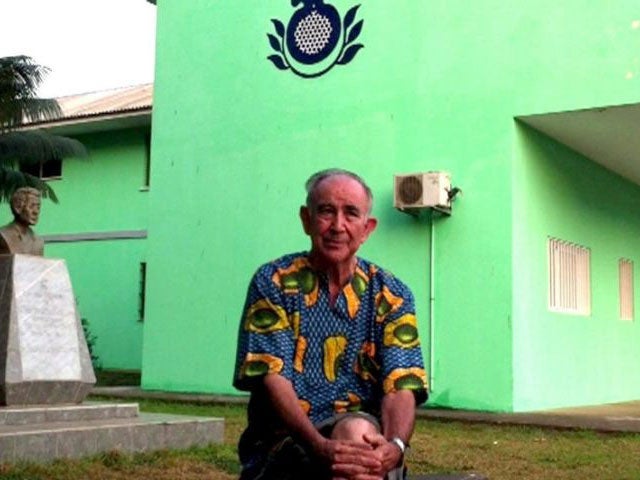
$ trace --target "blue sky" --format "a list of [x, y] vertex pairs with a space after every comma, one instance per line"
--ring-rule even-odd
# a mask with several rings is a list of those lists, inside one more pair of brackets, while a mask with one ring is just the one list
[[[50, 72], [39, 91], [39, 97], [54, 97], [152, 82], [155, 50], [155, 29], [156, 7], [145, 0], [7, 0], [2, 8], [3, 23], [0, 32], [0, 57], [23, 54], [33, 57], [37, 62], [50, 68]], [[28, 18], [27, 22], [21, 22], [21, 18]], [[28, 24], [28, 32], [23, 28]]]

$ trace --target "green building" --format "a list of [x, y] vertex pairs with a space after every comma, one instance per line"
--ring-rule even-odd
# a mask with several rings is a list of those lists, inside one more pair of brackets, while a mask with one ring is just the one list
[[[38, 174], [49, 181], [59, 199], [59, 205], [43, 200], [41, 216], [35, 231], [45, 239], [45, 256], [62, 258], [66, 260], [82, 317], [88, 321], [90, 331], [96, 338], [93, 349], [103, 367], [113, 369], [140, 370], [144, 313], [143, 294], [147, 244], [150, 136], [152, 85], [142, 85], [106, 91], [69, 96], [58, 99], [64, 115], [60, 119], [30, 125], [25, 128], [46, 128], [54, 133], [78, 138], [86, 147], [90, 155], [87, 160], [67, 159], [61, 162], [48, 162], [40, 166]], [[5, 205], [4, 213], [7, 223], [11, 218], [10, 209]]]
[[[411, 286], [416, 297], [421, 337], [431, 380], [431, 405], [499, 411], [519, 411], [640, 399], [640, 328], [632, 306], [637, 290], [634, 267], [640, 251], [640, 142], [634, 128], [640, 118], [640, 12], [635, 1], [622, 0], [614, 5], [584, 0], [528, 2], [361, 1], [339, 0], [293, 5], [289, 0], [158, 2], [156, 79], [154, 96], [151, 185], [149, 192], [138, 192], [143, 168], [122, 167], [129, 177], [105, 174], [94, 188], [118, 183], [117, 211], [95, 214], [100, 227], [71, 226], [68, 232], [145, 230], [147, 239], [106, 240], [80, 259], [72, 245], [56, 244], [46, 251], [68, 257], [72, 273], [88, 260], [128, 271], [126, 290], [132, 306], [138, 290], [134, 280], [140, 262], [146, 261], [146, 304], [142, 349], [142, 382], [145, 389], [236, 394], [231, 385], [236, 335], [248, 281], [259, 264], [285, 253], [309, 248], [296, 215], [304, 197], [303, 183], [313, 171], [336, 166], [360, 172], [372, 186], [379, 226], [360, 253], [397, 274]], [[394, 208], [394, 176], [433, 171], [448, 172], [461, 193], [455, 197], [450, 216], [425, 210], [415, 217]], [[124, 336], [110, 331], [109, 319], [95, 319], [99, 339], [109, 339], [102, 356], [119, 356]], [[112, 288], [119, 281], [96, 276], [86, 282], [93, 293]], [[127, 130], [118, 132], [140, 148], [142, 136]], [[124, 266], [110, 264], [114, 248], [122, 248]], [[139, 332], [131, 330], [132, 353], [140, 344]]]

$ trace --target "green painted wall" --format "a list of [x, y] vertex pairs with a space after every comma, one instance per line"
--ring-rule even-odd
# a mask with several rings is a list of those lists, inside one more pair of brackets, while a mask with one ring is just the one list
[[[76, 137], [89, 149], [89, 158], [85, 160], [71, 159], [63, 161], [62, 179], [49, 181], [59, 199], [58, 205], [44, 199], [40, 220], [35, 230], [40, 235], [69, 235], [102, 232], [145, 230], [147, 226], [147, 214], [148, 191], [141, 190], [144, 179], [145, 157], [145, 136], [150, 129], [136, 128], [81, 135]], [[140, 264], [146, 257], [146, 239], [78, 241], [64, 243], [46, 243], [45, 256], [66, 260], [81, 315], [89, 321], [90, 330], [97, 338], [95, 348], [104, 368], [141, 369], [142, 325], [138, 320]], [[4, 223], [10, 222], [11, 218], [9, 206], [5, 204]]]
[[[234, 393], [231, 382], [237, 328], [248, 280], [259, 264], [286, 252], [308, 248], [308, 241], [301, 230], [296, 215], [304, 196], [302, 183], [313, 171], [333, 165], [362, 172], [374, 190], [380, 227], [361, 252], [402, 277], [416, 293], [423, 342], [428, 353], [430, 224], [428, 219], [416, 220], [392, 209], [392, 174], [447, 169], [464, 192], [452, 217], [435, 221], [435, 334], [437, 345], [432, 403], [510, 410], [511, 406], [511, 352], [510, 190], [511, 110], [502, 100], [512, 87], [511, 80], [486, 69], [487, 56], [473, 51], [481, 37], [499, 59], [508, 48], [499, 34], [482, 28], [497, 11], [471, 11], [467, 20], [446, 2], [363, 2], [357, 18], [366, 19], [361, 39], [365, 46], [352, 63], [315, 80], [304, 80], [277, 70], [265, 58], [271, 53], [265, 34], [272, 31], [271, 17], [287, 21], [293, 12], [289, 1], [267, 2], [252, 0], [241, 5], [230, 1], [161, 2], [158, 7], [156, 92], [154, 102], [154, 154], [150, 197], [148, 310], [143, 353], [143, 387], [153, 389]], [[356, 2], [332, 1], [342, 14]]]
[[140, 370], [141, 366], [143, 323], [139, 322], [138, 308], [140, 284], [139, 262], [145, 259], [146, 242], [142, 240], [116, 240], [114, 241], [96, 241], [52, 244], [45, 247], [45, 256], [65, 259], [68, 267], [81, 316], [88, 320], [91, 333], [97, 337], [94, 348], [104, 369]]
[[[640, 191], [637, 187], [529, 128], [513, 126], [514, 141], [512, 190], [513, 194], [513, 409], [517, 411], [628, 400], [640, 397], [640, 388], [634, 380], [638, 378], [639, 342], [637, 322], [629, 323], [618, 320], [618, 259], [623, 256], [637, 261], [639, 221], [637, 215]], [[514, 116], [638, 102], [640, 66], [638, 60], [640, 33], [636, 3], [629, 1], [606, 4], [581, 0], [560, 3], [548, 1], [518, 7], [519, 13], [512, 36], [514, 53], [509, 60], [512, 64]], [[559, 237], [591, 248], [592, 315], [588, 317], [557, 314], [547, 311], [547, 236]]]
[[[625, 180], [528, 127], [523, 126], [518, 129], [514, 190], [519, 192], [515, 203], [514, 242], [514, 290], [514, 352], [514, 409], [519, 410], [612, 402], [640, 398], [640, 385], [634, 381], [640, 374], [640, 323], [620, 320], [618, 298], [618, 259], [623, 258], [634, 260], [637, 280], [640, 245], [640, 187]], [[590, 317], [549, 312], [547, 308], [548, 291], [547, 240], [548, 236], [570, 241], [591, 249], [591, 273], [592, 311]], [[636, 279], [633, 296], [638, 300], [640, 291]]]
[[49, 181], [59, 199], [59, 205], [47, 200], [43, 201], [42, 213], [37, 229], [40, 234], [61, 234], [146, 229], [148, 220], [147, 203], [147, 192], [143, 189], [145, 165], [145, 136], [149, 131], [148, 127], [144, 128], [117, 130], [75, 136], [88, 148], [89, 156], [86, 160], [68, 159], [63, 162], [62, 179]]
[[[509, 57], [502, 59], [510, 65], [506, 70], [497, 71], [492, 64], [488, 68], [498, 74], [507, 72], [512, 92], [506, 100], [513, 103], [515, 115], [571, 110], [637, 102], [640, 78], [639, 48], [640, 28], [637, 3], [630, 0], [621, 0], [614, 3], [595, 2], [588, 0], [571, 0], [560, 2], [549, 0], [538, 0], [524, 5], [515, 3], [512, 11], [507, 15], [497, 16], [486, 28], [506, 31], [502, 41], [509, 41], [512, 47]], [[496, 58], [491, 54], [488, 65]]]
[[[296, 216], [304, 195], [302, 185], [309, 173], [334, 165], [363, 173], [374, 190], [380, 226], [361, 253], [393, 271], [410, 284], [417, 298], [420, 329], [433, 382], [432, 405], [505, 411], [618, 399], [638, 394], [623, 381], [638, 374], [620, 366], [638, 362], [633, 343], [635, 324], [621, 324], [606, 316], [617, 311], [611, 293], [618, 255], [633, 258], [637, 223], [632, 217], [638, 189], [538, 135], [516, 129], [513, 118], [520, 115], [638, 102], [639, 82], [637, 3], [627, 0], [610, 5], [585, 0], [541, 1], [526, 4], [489, 0], [470, 4], [458, 2], [363, 1], [357, 16], [366, 20], [360, 39], [365, 46], [352, 63], [311, 81], [275, 69], [265, 58], [272, 53], [265, 34], [272, 32], [272, 17], [287, 22], [293, 12], [289, 0], [243, 2], [193, 0], [158, 4], [152, 188], [150, 193], [148, 315], [144, 333], [143, 386], [150, 389], [230, 393], [236, 332], [248, 279], [259, 264], [286, 252], [308, 247]], [[594, 312], [569, 353], [585, 361], [578, 367], [567, 360], [567, 344], [586, 319], [546, 313], [545, 238], [550, 234], [590, 243], [594, 257], [593, 275], [609, 287], [594, 292]], [[436, 218], [433, 228], [428, 218], [413, 219], [392, 209], [392, 174], [445, 169], [464, 193], [455, 203], [452, 218]], [[603, 204], [586, 195], [601, 180], [613, 185], [599, 191], [608, 200]], [[330, 2], [343, 14], [357, 2], [337, 0]], [[430, 315], [430, 264], [434, 275], [433, 319]], [[615, 241], [606, 243], [603, 225], [616, 232]], [[560, 174], [549, 153], [563, 162]], [[598, 221], [583, 222], [579, 211]], [[601, 384], [593, 385], [591, 367]]]

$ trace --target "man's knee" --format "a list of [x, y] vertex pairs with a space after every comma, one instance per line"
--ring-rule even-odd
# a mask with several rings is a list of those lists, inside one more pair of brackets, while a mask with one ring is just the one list
[[378, 426], [368, 419], [364, 417], [349, 416], [338, 421], [335, 425], [332, 431], [331, 436], [332, 439], [347, 440], [353, 440], [362, 441], [365, 434], [372, 434], [379, 433], [379, 429]]

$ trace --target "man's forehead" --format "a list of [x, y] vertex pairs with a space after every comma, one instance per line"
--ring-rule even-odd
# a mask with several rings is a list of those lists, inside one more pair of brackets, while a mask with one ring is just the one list
[[336, 175], [324, 179], [319, 182], [316, 187], [316, 193], [339, 193], [356, 198], [362, 197], [367, 198], [367, 192], [360, 182], [346, 175]]

